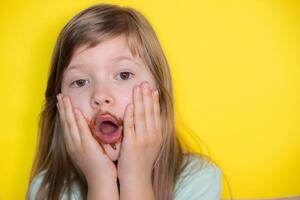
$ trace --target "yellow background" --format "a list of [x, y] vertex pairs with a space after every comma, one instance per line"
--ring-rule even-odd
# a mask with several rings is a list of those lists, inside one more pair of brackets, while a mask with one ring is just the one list
[[[300, 1], [271, 0], [209, 1], [178, 1], [140, 0], [124, 1], [109, 1], [109, 2], [133, 7], [141, 11], [151, 22], [158, 35], [170, 64], [174, 82], [177, 123], [184, 122], [198, 134], [208, 147], [212, 158], [218, 162], [228, 179], [234, 198], [250, 198], [283, 197], [300, 195], [300, 59]], [[1, 31], [0, 38], [1, 117], [0, 154], [0, 199], [24, 199], [29, 174], [35, 150], [38, 118], [44, 95], [50, 59], [56, 38], [63, 25], [74, 15], [81, 10], [100, 1], [70, 1], [66, 0], [44, 1], [18, 1], [1, 1], [0, 14]], [[226, 198], [230, 196], [228, 184], [224, 180], [222, 196]]]

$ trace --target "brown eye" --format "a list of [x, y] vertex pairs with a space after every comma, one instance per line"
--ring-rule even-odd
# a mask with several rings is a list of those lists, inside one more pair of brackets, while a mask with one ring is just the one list
[[87, 81], [88, 80], [80, 79], [75, 81], [71, 84], [73, 85], [74, 83], [75, 87], [80, 87], [84, 86]]
[[117, 75], [119, 75], [121, 80], [127, 80], [131, 78], [132, 75], [133, 77], [133, 73], [129, 72], [122, 72]]

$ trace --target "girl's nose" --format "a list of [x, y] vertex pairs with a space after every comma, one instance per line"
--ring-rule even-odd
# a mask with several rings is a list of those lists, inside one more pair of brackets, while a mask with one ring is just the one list
[[[96, 109], [100, 108], [98, 107], [102, 107], [104, 106], [111, 105], [113, 103], [113, 99], [110, 95], [106, 94], [98, 94], [97, 96], [97, 94], [93, 96], [92, 101], [92, 107]], [[104, 104], [108, 104], [106, 105]]]

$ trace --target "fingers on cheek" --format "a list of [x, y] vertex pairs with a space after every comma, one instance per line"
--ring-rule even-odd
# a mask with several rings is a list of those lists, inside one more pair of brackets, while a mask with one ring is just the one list
[[62, 99], [62, 98], [60, 95], [58, 98], [58, 102], [57, 104], [59, 113], [60, 123], [64, 133], [65, 139], [66, 141], [67, 139], [67, 141], [71, 139], [69, 135], [65, 133], [69, 132], [68, 127], [66, 123], [65, 109], [64, 106]]
[[83, 114], [82, 114], [80, 110], [76, 109], [74, 110], [75, 118], [76, 122], [77, 122], [79, 134], [80, 136], [82, 147], [82, 148], [86, 148], [87, 146], [85, 145], [89, 145], [89, 140], [93, 140], [93, 138], [87, 123], [85, 118]]
[[67, 102], [66, 101], [66, 97], [63, 98], [63, 102], [65, 117], [65, 123], [67, 124], [69, 131], [71, 126], [70, 123], [70, 119], [69, 121], [70, 117], [70, 114], [68, 108]]
[[149, 85], [148, 84], [144, 84], [143, 87], [143, 96], [145, 112], [145, 116], [146, 120], [147, 128], [150, 134], [154, 134], [153, 133], [155, 130], [155, 126], [154, 111], [154, 107], [153, 102], [154, 104], [152, 93], [152, 91]]
[[162, 127], [161, 122], [162, 124], [161, 119], [160, 108], [159, 99], [159, 95], [158, 90], [155, 90], [153, 93], [154, 109], [155, 122], [155, 126], [157, 131], [161, 131], [161, 125]]
[[126, 109], [126, 112], [124, 120], [124, 138], [125, 140], [129, 139], [129, 141], [133, 141], [131, 140], [134, 136], [135, 137], [134, 127], [133, 114], [133, 104], [129, 104]]
[[141, 87], [139, 86], [134, 89], [134, 115], [140, 118], [142, 117], [143, 112], [142, 95]]
[[78, 130], [76, 121], [74, 115], [72, 105], [70, 99], [67, 97], [66, 96], [63, 100], [65, 116], [66, 118], [66, 123], [68, 128], [68, 132], [66, 134], [70, 135], [72, 140], [73, 145], [74, 145], [78, 148], [81, 144], [80, 134]]
[[71, 107], [69, 99], [66, 97], [63, 98], [64, 110], [66, 118], [66, 122], [70, 130], [72, 130], [73, 126], [72, 128], [73, 123], [72, 125], [73, 119], [73, 114], [72, 107]]
[[[73, 109], [70, 99], [64, 103], [62, 98], [58, 104], [60, 114], [62, 118], [63, 133], [67, 151], [71, 155], [75, 155], [80, 151], [84, 150], [84, 148], [88, 147], [85, 145], [90, 145], [89, 140], [93, 139], [91, 134], [85, 117], [81, 111], [77, 109]], [[68, 116], [66, 115], [69, 114]]]
[[60, 123], [62, 129], [64, 140], [68, 153], [70, 153], [74, 151], [72, 148], [72, 146], [70, 144], [72, 143], [72, 139], [70, 134], [69, 133], [69, 129], [66, 122], [65, 110], [64, 105], [62, 100], [62, 96], [61, 95], [56, 99], [58, 99], [58, 103], [57, 104], [59, 113]]
[[144, 107], [143, 103], [141, 87], [139, 86], [134, 89], [134, 121], [136, 134], [138, 137], [139, 133], [141, 136], [146, 130], [145, 124]]

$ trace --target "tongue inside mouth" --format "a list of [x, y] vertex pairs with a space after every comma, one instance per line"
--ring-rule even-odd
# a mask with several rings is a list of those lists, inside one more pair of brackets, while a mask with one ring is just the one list
[[102, 132], [104, 134], [108, 135], [114, 133], [118, 128], [119, 127], [115, 124], [109, 121], [106, 121], [102, 122], [99, 128], [100, 132]]
[[113, 120], [106, 116], [102, 116], [98, 118], [97, 117], [94, 121], [93, 119], [89, 125], [92, 134], [99, 144], [109, 144], [113, 145], [117, 143], [117, 142], [121, 142], [123, 133], [123, 129], [122, 122], [118, 122]]

